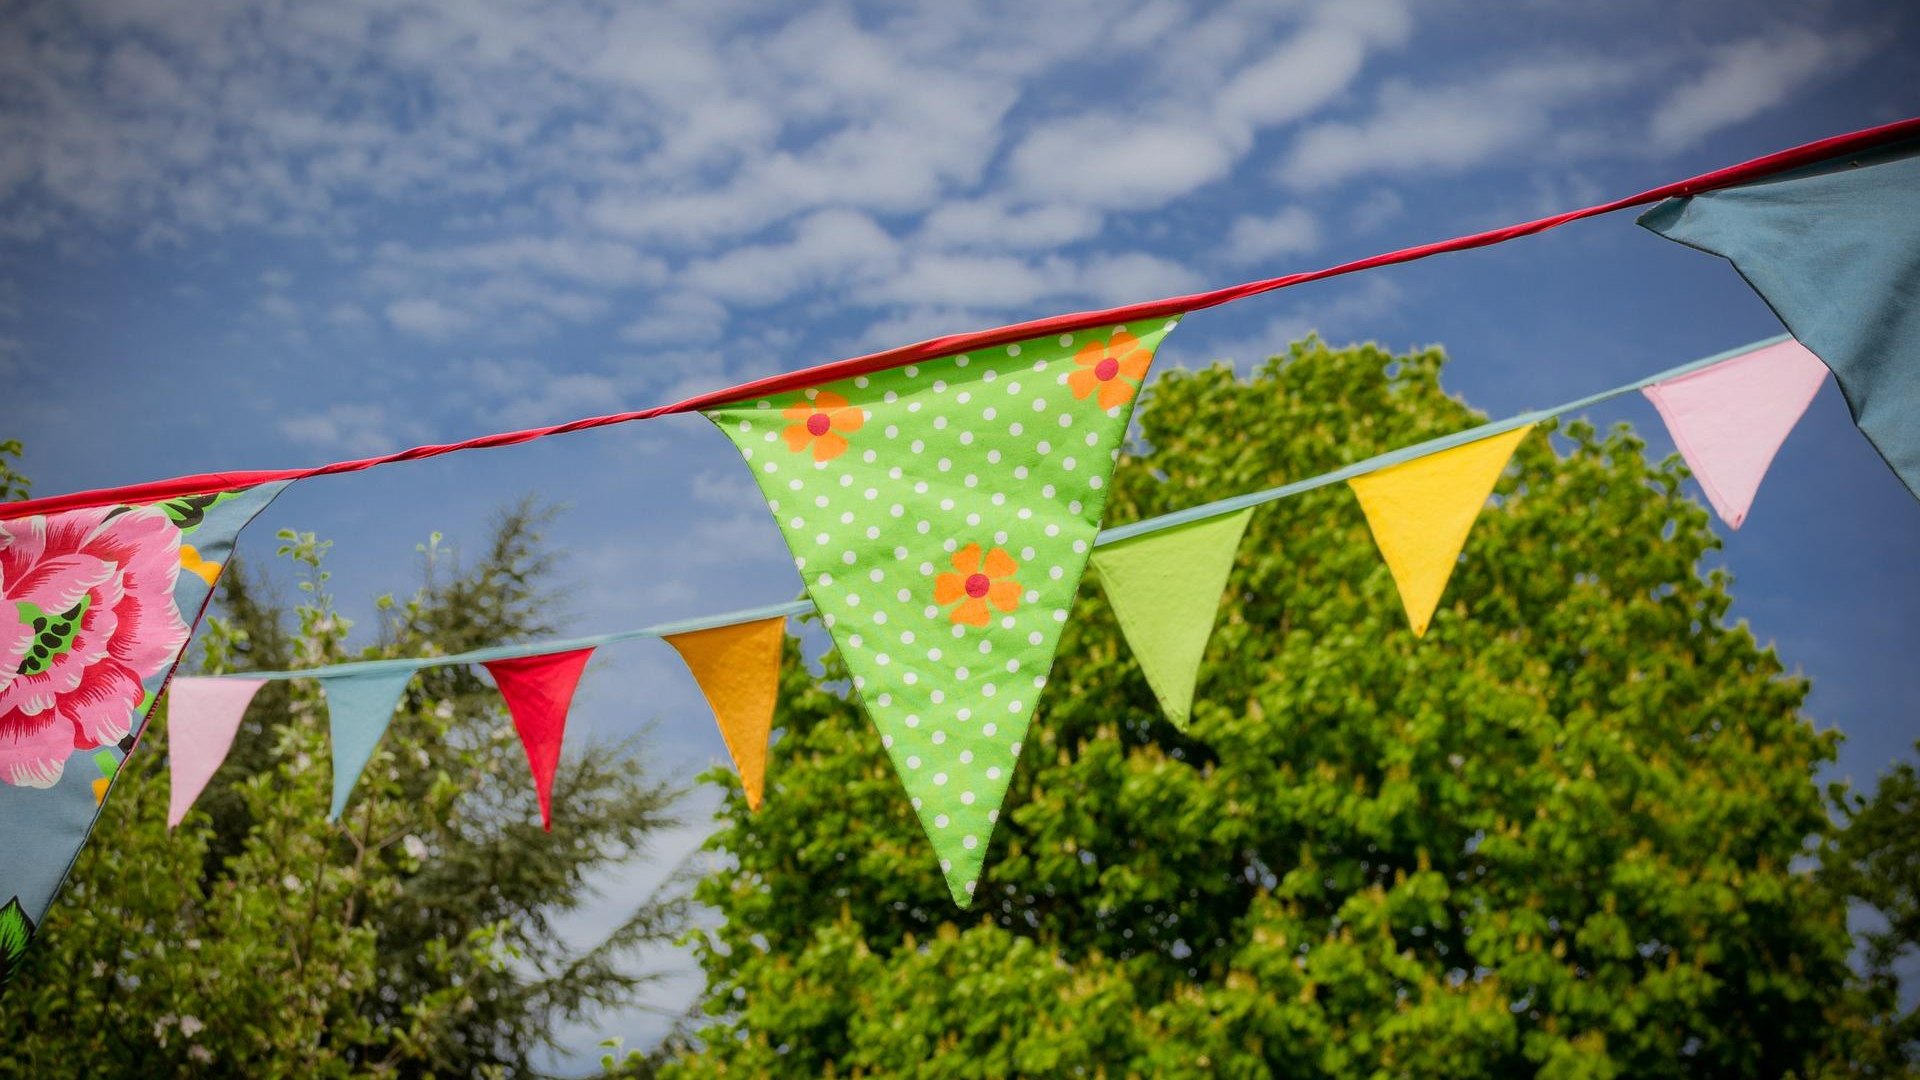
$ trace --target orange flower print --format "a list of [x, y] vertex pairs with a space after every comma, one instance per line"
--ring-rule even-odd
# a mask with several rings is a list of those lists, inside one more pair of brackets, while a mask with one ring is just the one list
[[1131, 401], [1145, 377], [1153, 356], [1132, 334], [1118, 329], [1104, 342], [1091, 342], [1081, 348], [1075, 357], [1077, 368], [1068, 376], [1068, 384], [1076, 399], [1084, 400], [1098, 391], [1098, 404], [1101, 409], [1110, 409]]
[[981, 546], [974, 542], [954, 553], [952, 564], [957, 573], [943, 573], [936, 578], [934, 600], [940, 606], [958, 603], [950, 613], [952, 623], [984, 628], [990, 621], [989, 603], [1003, 613], [1010, 613], [1019, 606], [1022, 588], [1012, 577], [1019, 565], [1002, 549], [995, 547], [987, 551], [983, 559]]
[[836, 393], [822, 390], [810, 401], [804, 399], [785, 409], [782, 415], [792, 423], [784, 429], [783, 436], [791, 452], [799, 453], [811, 447], [814, 460], [819, 463], [831, 460], [848, 449], [849, 444], [844, 435], [859, 431], [864, 422], [864, 411]]

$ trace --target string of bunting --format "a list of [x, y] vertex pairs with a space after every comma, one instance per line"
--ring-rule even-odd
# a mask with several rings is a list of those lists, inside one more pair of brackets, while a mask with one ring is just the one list
[[[1474, 522], [1519, 441], [1542, 421], [1641, 390], [1656, 405], [1719, 515], [1733, 529], [1743, 521], [1770, 461], [1813, 397], [1827, 369], [1802, 346], [1783, 335], [1691, 362], [1563, 404], [1495, 421], [1366, 459], [1309, 479], [1221, 500], [1099, 532], [1090, 564], [1168, 721], [1186, 731], [1203, 652], [1251, 513], [1260, 505], [1344, 481], [1353, 489], [1402, 597], [1412, 632], [1423, 636]], [[663, 638], [684, 660], [711, 706], [751, 808], [759, 809], [775, 704], [785, 619], [816, 609], [806, 600], [595, 636], [435, 657], [365, 661], [290, 671], [175, 679], [172, 714], [174, 783], [170, 822], [177, 823], [225, 754], [253, 693], [268, 680], [313, 678], [321, 681], [334, 733], [335, 817], [385, 728], [411, 674], [423, 667], [475, 663], [489, 668], [521, 733], [550, 828], [548, 796], [568, 701], [586, 660], [600, 646], [638, 638]], [[952, 574], [983, 574], [990, 580], [983, 598], [992, 615], [995, 579], [1020, 574], [1021, 562], [998, 546], [954, 552]], [[967, 772], [945, 740], [931, 744], [922, 767], [944, 768], [953, 781]], [[974, 619], [956, 605], [947, 620], [957, 627]], [[964, 833], [958, 851], [942, 850], [943, 860], [965, 857]], [[957, 696], [965, 691], [949, 679], [940, 692]], [[793, 438], [803, 451], [822, 435]]]
[[[1910, 299], [1920, 263], [1920, 118], [1815, 142], [1597, 206], [1328, 267], [1199, 293], [947, 337], [794, 372], [648, 409], [302, 469], [205, 474], [0, 505], [0, 815], [12, 844], [0, 871], [0, 904], [29, 935], [80, 848], [202, 615], [239, 531], [290, 482], [683, 412], [701, 412], [733, 441], [753, 474], [934, 847], [956, 903], [967, 904], [1072, 599], [1090, 559], [1169, 718], [1184, 724], [1199, 659], [1248, 514], [1258, 504], [1324, 484], [1348, 482], [1392, 573], [1414, 633], [1424, 633], [1471, 526], [1515, 446], [1546, 413], [1516, 417], [1290, 485], [1100, 532], [1108, 479], [1157, 347], [1185, 314], [1297, 284], [1502, 242], [1622, 208], [1652, 206], [1640, 223], [1656, 233], [1730, 260], [1786, 324], [1794, 339], [1680, 368], [1634, 385], [1652, 398], [1721, 516], [1737, 528], [1771, 457], [1830, 368], [1860, 428], [1910, 491], [1920, 489], [1920, 310]], [[678, 649], [714, 707], [753, 802], [758, 802], [783, 620], [805, 606], [788, 605], [729, 620], [465, 655], [492, 671], [523, 742], [548, 824], [548, 792], [575, 683], [593, 649], [618, 637], [661, 636]], [[324, 679], [335, 751], [333, 814], [339, 814], [414, 670], [441, 657], [178, 683], [174, 707], [175, 821], [219, 765], [251, 694], [270, 676]]]

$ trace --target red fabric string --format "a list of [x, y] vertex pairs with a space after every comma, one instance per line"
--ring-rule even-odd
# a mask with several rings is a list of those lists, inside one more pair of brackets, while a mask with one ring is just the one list
[[976, 332], [940, 337], [867, 355], [824, 364], [698, 395], [672, 404], [423, 447], [302, 469], [209, 473], [0, 505], [0, 520], [119, 503], [135, 504], [290, 480], [357, 471], [385, 464], [427, 458], [462, 450], [509, 446], [570, 432], [694, 411], [1025, 339], [1138, 320], [1172, 316], [1213, 307], [1295, 285], [1447, 253], [1487, 246], [1546, 231], [1581, 219], [1752, 181], [1830, 158], [1920, 136], [1920, 116], [1811, 142], [1613, 201], [1482, 232], [1363, 258], [1326, 268], [1242, 283], [1209, 291], [1100, 310], [1065, 314]]

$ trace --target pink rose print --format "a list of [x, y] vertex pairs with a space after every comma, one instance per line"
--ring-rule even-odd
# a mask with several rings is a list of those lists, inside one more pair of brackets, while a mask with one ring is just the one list
[[0, 783], [45, 788], [57, 783], [71, 754], [117, 741], [127, 734], [144, 692], [143, 681], [163, 670], [188, 638], [189, 629], [176, 608], [174, 590], [180, 567], [180, 532], [161, 509], [104, 507], [0, 522]]

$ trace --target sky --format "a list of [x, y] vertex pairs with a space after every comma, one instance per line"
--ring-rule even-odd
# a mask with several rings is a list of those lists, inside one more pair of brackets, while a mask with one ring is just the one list
[[[288, 467], [627, 409], [921, 338], [1307, 269], [1612, 198], [1808, 140], [1920, 113], [1912, 80], [1916, 16], [1882, 2], [1512, 3], [1394, 0], [1193, 4], [1169, 0], [938, 4], [352, 2], [68, 0], [0, 6], [0, 437], [21, 437], [37, 495], [220, 469]], [[697, 416], [672, 418], [294, 485], [240, 542], [243, 555], [266, 563], [282, 526], [329, 536], [342, 606], [370, 619], [374, 594], [411, 588], [428, 532], [477, 545], [500, 506], [528, 493], [568, 508], [547, 534], [563, 552], [556, 607], [581, 635], [791, 599], [799, 583], [771, 518], [731, 445]], [[1445, 386], [1494, 417], [1553, 404], [1779, 332], [1779, 324], [1725, 263], [1659, 239], [1617, 214], [1498, 247], [1297, 288], [1192, 316], [1165, 343], [1159, 365], [1253, 364], [1303, 334], [1450, 350]], [[1814, 683], [1806, 714], [1847, 737], [1830, 777], [1868, 784], [1916, 738], [1920, 509], [1858, 433], [1830, 382], [1783, 449], [1748, 521], [1713, 561], [1734, 574], [1732, 614]], [[648, 767], [688, 779], [725, 754], [692, 681], [664, 645], [609, 647], [585, 679], [569, 737], [613, 737], [652, 725]], [[616, 876], [568, 932], [588, 937], [703, 839], [711, 792], [688, 799], [685, 824]], [[603, 1034], [646, 1046], [665, 1022], [638, 1008], [585, 1023], [563, 1065], [590, 1064]], [[1673, 449], [1652, 408], [1634, 395], [1587, 414], [1636, 426], [1657, 458]], [[679, 971], [646, 1005], [678, 1012], [701, 987], [683, 954], [650, 957]]]

